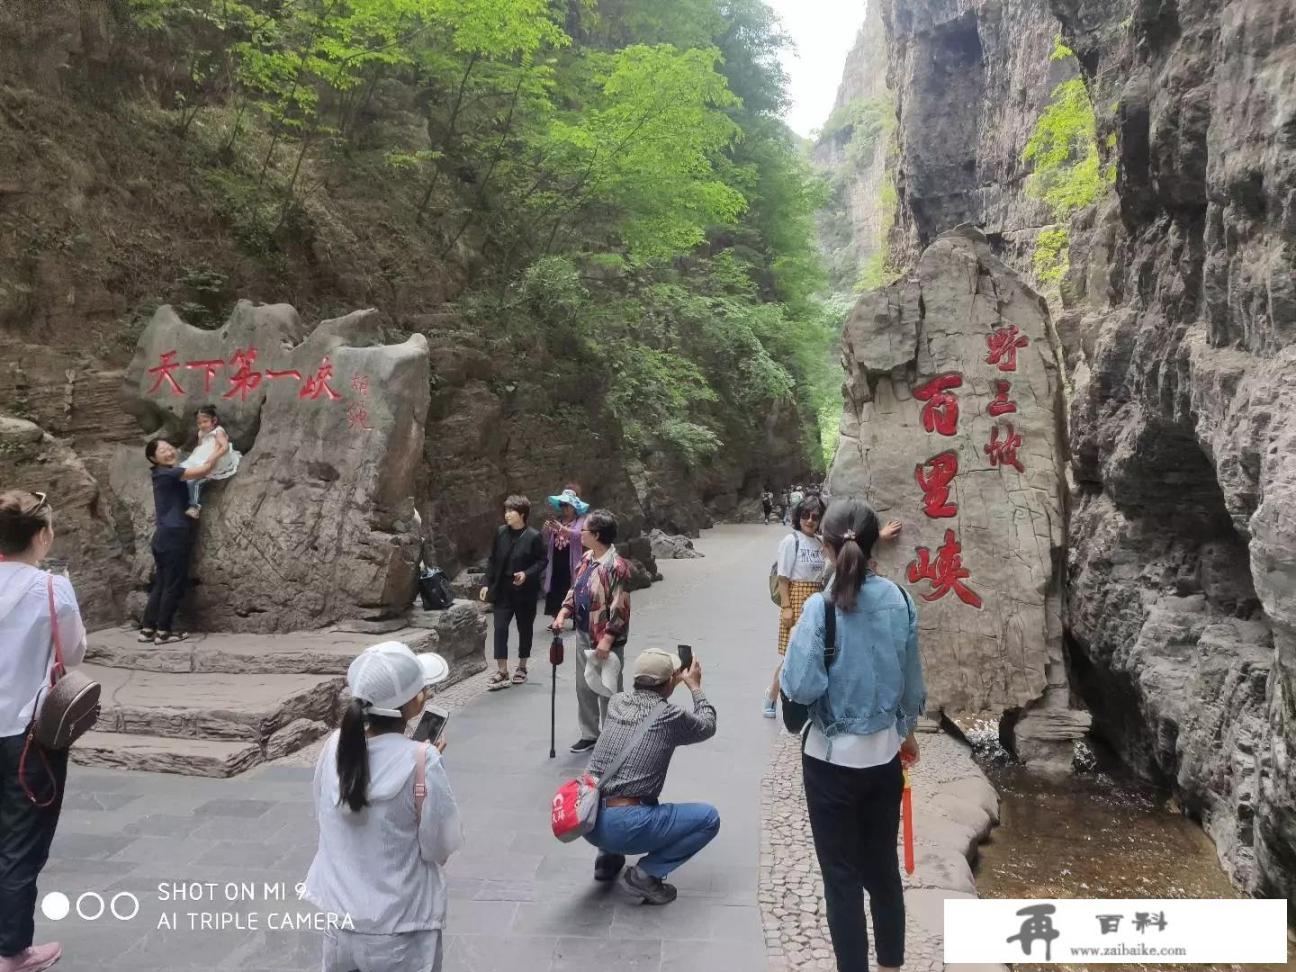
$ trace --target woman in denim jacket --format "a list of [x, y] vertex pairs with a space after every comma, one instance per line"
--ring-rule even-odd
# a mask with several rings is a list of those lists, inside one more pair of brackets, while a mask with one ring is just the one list
[[[902, 787], [901, 754], [915, 762], [919, 756], [913, 728], [926, 700], [913, 602], [900, 587], [866, 569], [880, 530], [875, 511], [859, 500], [834, 500], [822, 523], [825, 554], [836, 566], [830, 589], [809, 599], [792, 635], [782, 674], [782, 691], [811, 709], [803, 756], [803, 776], [811, 827], [824, 882], [827, 916], [839, 972], [868, 972], [868, 939], [862, 892], [869, 891], [879, 969], [898, 969], [904, 962], [904, 903], [896, 848]], [[836, 611], [836, 654], [831, 666], [825, 664], [825, 611]]]

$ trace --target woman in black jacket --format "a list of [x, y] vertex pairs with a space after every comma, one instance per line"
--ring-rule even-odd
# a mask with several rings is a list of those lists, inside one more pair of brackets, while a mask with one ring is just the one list
[[[526, 682], [541, 579], [548, 561], [546, 545], [539, 532], [526, 525], [531, 506], [525, 496], [511, 495], [504, 502], [504, 520], [495, 537], [480, 598], [494, 604], [494, 655], [498, 670], [489, 677], [489, 689], [493, 691]], [[510, 680], [508, 669], [508, 645], [509, 627], [515, 617], [519, 634], [518, 665]]]

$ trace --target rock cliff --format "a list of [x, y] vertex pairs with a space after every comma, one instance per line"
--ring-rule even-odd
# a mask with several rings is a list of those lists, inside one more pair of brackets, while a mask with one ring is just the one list
[[1073, 50], [1095, 114], [1104, 164], [1116, 163], [1114, 191], [1071, 219], [1070, 273], [1063, 282], [1058, 320], [1069, 387], [1070, 502], [1066, 620], [1073, 683], [1093, 713], [1095, 730], [1144, 775], [1174, 788], [1185, 810], [1201, 821], [1236, 883], [1252, 893], [1296, 899], [1296, 538], [1289, 510], [1296, 495], [1296, 247], [1296, 118], [1290, 93], [1296, 70], [1293, 0], [1158, 2], [1151, 0], [1052, 0], [1048, 3], [976, 0], [889, 0], [884, 7], [899, 125], [900, 258], [959, 221], [978, 222], [1007, 261], [1028, 270], [1025, 245], [1044, 217], [1023, 190], [1022, 152], [1060, 63], [1048, 57], [1056, 35]]

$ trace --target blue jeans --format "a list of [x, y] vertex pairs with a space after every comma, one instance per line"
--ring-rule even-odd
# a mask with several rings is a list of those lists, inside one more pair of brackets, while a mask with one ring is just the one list
[[201, 491], [204, 480], [191, 480], [186, 482], [186, 486], [188, 493], [189, 505], [192, 507], [201, 507], [200, 496]]
[[664, 878], [687, 861], [709, 843], [719, 831], [720, 817], [715, 807], [704, 803], [636, 805], [621, 807], [601, 806], [595, 828], [584, 838], [605, 853], [627, 855], [646, 855], [636, 864], [643, 872], [658, 878]]

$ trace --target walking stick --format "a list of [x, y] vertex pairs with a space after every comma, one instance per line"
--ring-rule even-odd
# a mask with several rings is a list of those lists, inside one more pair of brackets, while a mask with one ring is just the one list
[[902, 811], [904, 866], [907, 874], [913, 874], [915, 869], [913, 820], [912, 815], [912, 794], [909, 770], [910, 761], [902, 757], [903, 776]]
[[555, 634], [551, 642], [549, 657], [551, 665], [551, 741], [549, 753], [549, 758], [556, 758], [555, 738], [556, 726], [556, 679], [557, 667], [563, 662], [564, 650], [561, 634]]

